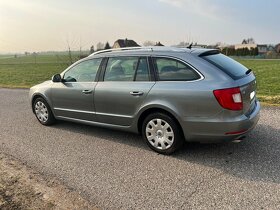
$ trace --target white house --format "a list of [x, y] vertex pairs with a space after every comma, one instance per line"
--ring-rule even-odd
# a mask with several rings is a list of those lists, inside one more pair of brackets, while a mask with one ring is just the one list
[[233, 47], [237, 50], [237, 49], [248, 48], [250, 50], [252, 48], [256, 48], [257, 46], [259, 53], [259, 54], [263, 54], [267, 53], [268, 49], [267, 50], [267, 45], [261, 45], [253, 43], [248, 43], [250, 44], [237, 44]]

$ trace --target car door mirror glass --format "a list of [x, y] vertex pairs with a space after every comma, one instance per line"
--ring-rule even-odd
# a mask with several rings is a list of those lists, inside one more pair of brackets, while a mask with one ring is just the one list
[[62, 80], [61, 75], [59, 74], [57, 74], [53, 76], [52, 79], [53, 82], [61, 82]]

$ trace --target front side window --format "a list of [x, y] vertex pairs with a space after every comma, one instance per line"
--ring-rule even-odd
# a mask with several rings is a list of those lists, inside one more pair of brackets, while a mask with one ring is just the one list
[[98, 59], [93, 59], [84, 61], [76, 65], [69, 70], [64, 74], [64, 78], [63, 78], [65, 82], [92, 82], [94, 81], [99, 67], [102, 59], [100, 58]]
[[141, 57], [111, 57], [113, 58], [109, 58], [106, 68], [106, 69], [104, 77], [104, 81], [149, 81], [150, 79], [149, 69], [148, 67], [147, 58]]
[[199, 74], [192, 69], [194, 68], [192, 68], [186, 64], [174, 59], [168, 58], [154, 58], [154, 62], [157, 70], [158, 78], [161, 81], [187, 81], [196, 80], [200, 78]]

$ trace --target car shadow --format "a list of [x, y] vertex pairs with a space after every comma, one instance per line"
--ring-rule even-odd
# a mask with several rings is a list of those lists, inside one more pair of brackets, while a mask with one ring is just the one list
[[136, 134], [122, 131], [94, 126], [86, 125], [78, 123], [74, 123], [65, 121], [59, 121], [54, 125], [51, 127], [57, 129], [62, 129], [64, 130], [73, 132], [84, 135], [91, 136], [102, 141], [106, 140], [124, 144], [128, 145], [151, 151], [143, 140], [141, 136]]
[[219, 169], [226, 173], [243, 179], [247, 179], [253, 181], [263, 181], [267, 182], [280, 183], [280, 130], [264, 124], [259, 124], [247, 137], [245, 140], [239, 143], [233, 143], [233, 142], [217, 144], [189, 144], [177, 153], [172, 156], [185, 161], [201, 164]]
[[[170, 156], [170, 158], [174, 158], [218, 169], [225, 173], [238, 177], [242, 179], [247, 179], [253, 181], [258, 181], [280, 183], [280, 130], [264, 124], [258, 124], [254, 130], [246, 139], [239, 143], [229, 142], [231, 143], [209, 144], [191, 143], [187, 143], [176, 153]], [[56, 128], [91, 136], [103, 140], [113, 141], [146, 150], [151, 151], [139, 135], [125, 132], [78, 124], [67, 122], [59, 122], [53, 127]]]

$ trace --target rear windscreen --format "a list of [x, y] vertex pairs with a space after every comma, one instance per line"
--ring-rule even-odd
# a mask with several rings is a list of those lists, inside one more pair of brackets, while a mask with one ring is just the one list
[[217, 67], [226, 73], [234, 79], [237, 79], [245, 75], [248, 70], [248, 68], [247, 68], [238, 62], [230, 58], [229, 57], [219, 53], [220, 54], [213, 54], [202, 56], [203, 58]]

